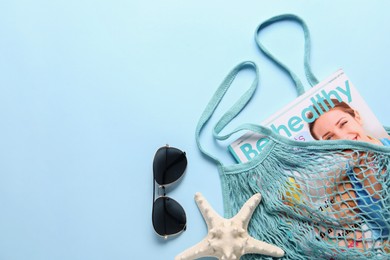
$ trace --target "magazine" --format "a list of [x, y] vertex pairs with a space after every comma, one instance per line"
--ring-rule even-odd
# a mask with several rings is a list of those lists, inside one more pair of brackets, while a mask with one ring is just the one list
[[[333, 157], [323, 158], [318, 163], [326, 166], [324, 171], [315, 172], [316, 178], [311, 178], [304, 176], [298, 171], [286, 172], [287, 179], [281, 195], [284, 204], [288, 207], [294, 208], [298, 215], [321, 216], [332, 220], [351, 219], [348, 226], [335, 225], [327, 225], [318, 218], [317, 223], [312, 223], [314, 239], [335, 243], [341, 247], [362, 249], [373, 248], [377, 249], [383, 247], [386, 252], [390, 251], [387, 239], [377, 240], [380, 236], [372, 223], [370, 215], [360, 207], [358, 200], [364, 185], [363, 183], [357, 192], [359, 179], [350, 179], [350, 175], [357, 176], [361, 175], [368, 179], [375, 175], [367, 169], [366, 164], [360, 168], [363, 158], [371, 165], [373, 160], [369, 155], [361, 153], [354, 156], [349, 150], [342, 154], [337, 154]], [[355, 120], [352, 120], [341, 129], [357, 129], [351, 127], [351, 121], [357, 121], [360, 129], [364, 129], [365, 135], [357, 135], [353, 138], [348, 139], [366, 141], [359, 137], [371, 138], [370, 141], [389, 137], [387, 132], [342, 70], [340, 69], [328, 78], [318, 84], [263, 122], [262, 125], [283, 136], [300, 141], [339, 139], [346, 138], [337, 138], [337, 130], [325, 130], [334, 125], [335, 129], [344, 124], [342, 120], [326, 120], [318, 123], [332, 113], [325, 113], [336, 107], [332, 112], [352, 113]], [[262, 151], [269, 141], [268, 137], [252, 132], [247, 132], [228, 147], [238, 162], [243, 163], [251, 160]], [[382, 172], [386, 169], [372, 166], [372, 172]], [[361, 158], [356, 159], [357, 155], [365, 155]], [[325, 159], [329, 159], [333, 164], [328, 163]], [[348, 203], [348, 208], [341, 210]], [[342, 110], [341, 105], [349, 111]], [[319, 125], [326, 126], [322, 129]], [[316, 121], [316, 127], [312, 123]], [[366, 196], [374, 196], [367, 193]], [[349, 134], [354, 131], [348, 130]], [[260, 180], [258, 185], [262, 186]], [[375, 183], [376, 179], [370, 183]]]
[[[387, 132], [345, 74], [343, 70], [341, 69], [309, 90], [266, 120], [261, 123], [261, 125], [271, 128], [274, 132], [298, 141], [306, 141], [315, 140], [309, 129], [309, 123], [313, 121], [320, 115], [321, 115], [329, 109], [325, 106], [326, 101], [333, 105], [332, 100], [345, 101], [352, 109], [358, 109], [359, 114], [362, 119], [362, 126], [368, 135], [379, 139], [388, 137]], [[250, 160], [260, 153], [262, 149], [266, 146], [268, 139], [259, 134], [250, 131], [245, 134], [230, 144], [228, 148], [232, 154], [239, 163], [243, 163]], [[312, 117], [307, 116], [312, 113]]]

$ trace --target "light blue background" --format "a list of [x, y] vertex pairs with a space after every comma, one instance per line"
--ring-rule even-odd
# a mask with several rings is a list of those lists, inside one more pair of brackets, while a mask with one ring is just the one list
[[[195, 143], [194, 131], [201, 112], [228, 71], [241, 61], [252, 60], [260, 66], [260, 86], [250, 105], [225, 131], [244, 122], [259, 122], [295, 98], [295, 91], [289, 78], [261, 54], [254, 44], [253, 33], [258, 24], [268, 18], [285, 13], [297, 14], [307, 22], [312, 36], [312, 69], [319, 79], [323, 79], [340, 68], [344, 70], [382, 122], [388, 124], [390, 68], [389, 50], [390, 42], [390, 2], [385, 0], [359, 1], [320, 0], [270, 1], [249, 0], [239, 1], [217, 1], [79, 0], [37, 1], [1, 0], [0, 8], [0, 260], [170, 259], [206, 236], [206, 226], [193, 199], [195, 192], [201, 192], [219, 213], [223, 214], [221, 189], [216, 166], [201, 155]], [[156, 236], [151, 224], [152, 192], [152, 162], [155, 151], [167, 143], [187, 151], [189, 163], [185, 177], [169, 194], [181, 203], [187, 212], [188, 229], [178, 237], [165, 241]], [[301, 30], [295, 23], [281, 23], [264, 31], [263, 39], [267, 46], [302, 78], [303, 35]], [[250, 83], [252, 74], [244, 73], [236, 81], [217, 113], [221, 114]], [[234, 163], [226, 149], [227, 143], [215, 144], [211, 138], [210, 126], [201, 138], [204, 147], [228, 163]]]

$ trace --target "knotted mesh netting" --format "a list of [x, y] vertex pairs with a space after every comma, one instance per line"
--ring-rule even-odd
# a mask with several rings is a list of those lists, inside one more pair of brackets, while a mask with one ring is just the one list
[[[274, 138], [262, 153], [260, 158], [255, 158], [244, 171], [242, 167], [223, 169], [221, 175], [224, 193], [225, 213], [227, 217], [233, 216], [250, 196], [259, 191], [262, 195], [262, 200], [252, 217], [249, 227], [249, 233], [255, 238], [280, 246], [286, 253], [283, 259], [390, 259], [389, 231], [390, 223], [389, 169], [390, 153], [389, 148], [358, 144], [354, 146], [353, 142], [320, 142], [313, 146], [314, 142], [298, 145], [294, 142], [281, 142]], [[241, 259], [272, 259], [261, 255], [246, 255]]]

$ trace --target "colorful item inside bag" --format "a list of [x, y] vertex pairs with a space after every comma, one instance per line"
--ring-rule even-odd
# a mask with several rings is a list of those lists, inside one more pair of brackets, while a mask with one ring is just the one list
[[[253, 96], [258, 83], [258, 68], [253, 62], [243, 62], [234, 68], [226, 77], [217, 90], [201, 116], [196, 131], [196, 138], [199, 149], [218, 166], [223, 193], [225, 217], [232, 217], [253, 194], [262, 193], [263, 200], [253, 214], [248, 229], [249, 234], [255, 238], [280, 247], [285, 251], [284, 259], [390, 259], [389, 233], [390, 227], [390, 196], [388, 191], [390, 183], [390, 154], [389, 139], [383, 139], [379, 144], [352, 140], [328, 140], [300, 142], [282, 136], [261, 125], [245, 124], [238, 127], [230, 133], [223, 135], [222, 131], [232, 119], [238, 115]], [[255, 70], [255, 78], [251, 86], [240, 98], [217, 122], [213, 129], [213, 134], [216, 140], [225, 140], [237, 132], [249, 130], [265, 136], [269, 141], [259, 154], [250, 161], [233, 165], [224, 165], [217, 157], [206, 151], [199, 140], [204, 127], [211, 118], [238, 73], [244, 69]], [[259, 26], [258, 31], [275, 22], [283, 20], [293, 20], [301, 24], [305, 33], [305, 68], [308, 81], [312, 86], [318, 83], [310, 70], [309, 59], [310, 42], [308, 29], [300, 18], [292, 15], [284, 15], [270, 19]], [[291, 71], [272, 56], [257, 40], [261, 50], [287, 72], [292, 76], [299, 94], [304, 93], [302, 83]], [[258, 255], [245, 255], [242, 259], [269, 259]]]

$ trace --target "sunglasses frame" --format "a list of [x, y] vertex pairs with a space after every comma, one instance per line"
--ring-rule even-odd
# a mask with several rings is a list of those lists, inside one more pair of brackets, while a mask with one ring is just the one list
[[[153, 192], [152, 221], [153, 223], [153, 217], [154, 213], [155, 203], [159, 198], [162, 198], [171, 200], [175, 203], [182, 208], [184, 215], [185, 219], [185, 223], [183, 228], [179, 231], [175, 233], [162, 235], [160, 234], [155, 230], [154, 223], [153, 224], [153, 228], [156, 234], [161, 237], [165, 239], [168, 239], [169, 237], [173, 237], [178, 235], [185, 231], [187, 226], [186, 214], [184, 208], [174, 199], [166, 195], [166, 189], [171, 186], [173, 186], [179, 182], [184, 176], [186, 172], [188, 161], [186, 155], [186, 153], [180, 149], [173, 147], [172, 147], [167, 144], [166, 145], [159, 148], [156, 152], [156, 154], [162, 149], [175, 149], [181, 152], [184, 157], [185, 161], [185, 167], [183, 171], [183, 172], [178, 179], [172, 182], [165, 184], [158, 184], [157, 182], [153, 171]], [[157, 192], [158, 196], [156, 198], [156, 182], [157, 184]], [[153, 164], [156, 159], [156, 157], [154, 157]], [[160, 195], [160, 190], [162, 190], [162, 195]]]

